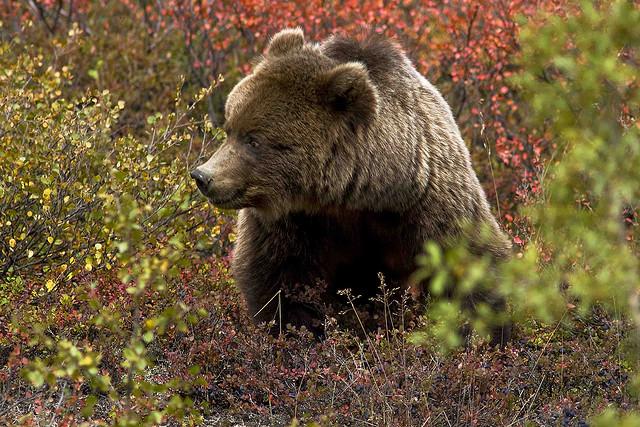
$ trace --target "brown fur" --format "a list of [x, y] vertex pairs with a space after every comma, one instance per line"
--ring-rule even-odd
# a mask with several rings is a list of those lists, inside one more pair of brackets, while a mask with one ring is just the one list
[[[325, 299], [330, 302], [338, 289], [352, 288], [356, 294], [371, 295], [379, 288], [378, 272], [383, 272], [390, 282], [406, 285], [426, 239], [445, 245], [464, 234], [463, 223], [472, 224], [472, 230], [489, 229], [489, 238], [482, 238], [478, 231], [466, 235], [474, 252], [502, 259], [510, 253], [511, 244], [492, 216], [487, 199], [471, 166], [469, 155], [448, 105], [437, 90], [417, 72], [399, 46], [391, 40], [374, 36], [361, 42], [335, 35], [321, 44], [308, 43], [300, 30], [284, 30], [272, 38], [266, 53], [257, 64], [253, 74], [243, 79], [230, 93], [226, 106], [226, 141], [209, 161], [192, 173], [203, 193], [218, 207], [239, 209], [238, 234], [232, 265], [236, 280], [257, 322], [277, 319], [278, 302], [284, 323], [308, 326], [317, 315], [308, 307], [282, 295], [268, 303], [280, 290], [299, 285], [327, 284]], [[487, 297], [496, 306], [504, 305], [503, 300]]]

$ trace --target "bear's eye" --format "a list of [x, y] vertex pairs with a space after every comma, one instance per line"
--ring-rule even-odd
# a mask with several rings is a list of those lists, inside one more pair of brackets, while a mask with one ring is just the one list
[[256, 149], [254, 148], [258, 148], [260, 144], [258, 140], [254, 137], [248, 137], [246, 140], [246, 144], [250, 147]]

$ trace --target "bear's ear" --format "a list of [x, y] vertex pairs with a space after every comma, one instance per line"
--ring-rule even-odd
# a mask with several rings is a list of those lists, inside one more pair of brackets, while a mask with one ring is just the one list
[[378, 104], [378, 96], [376, 90], [371, 81], [367, 69], [363, 64], [355, 62], [348, 62], [337, 66], [319, 78], [318, 95], [320, 102], [332, 111], [346, 119], [351, 127], [355, 129], [368, 123], [375, 115]]
[[266, 54], [269, 55], [279, 56], [291, 51], [300, 49], [304, 44], [304, 34], [301, 28], [293, 29], [283, 29], [272, 37], [267, 47]]

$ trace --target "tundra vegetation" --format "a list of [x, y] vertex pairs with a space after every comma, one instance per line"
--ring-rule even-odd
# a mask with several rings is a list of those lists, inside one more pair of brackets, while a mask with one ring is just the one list
[[[640, 8], [637, 1], [469, 1], [253, 1], [226, 2], [118, 0], [7, 1], [0, 3], [0, 393], [0, 422], [11, 425], [152, 425], [156, 424], [255, 425], [639, 425], [640, 253], [638, 219], [640, 183]], [[427, 242], [415, 277], [430, 277], [431, 301], [423, 308], [407, 297], [392, 301], [382, 278], [377, 331], [359, 328], [368, 314], [346, 305], [353, 326], [327, 319], [328, 338], [317, 343], [307, 331], [288, 330], [273, 338], [264, 327], [253, 325], [229, 272], [228, 259], [235, 237], [233, 212], [213, 209], [200, 195], [187, 174], [224, 140], [222, 111], [226, 94], [251, 68], [251, 59], [262, 52], [271, 34], [299, 25], [309, 39], [319, 41], [336, 31], [357, 34], [364, 25], [401, 41], [415, 66], [441, 91], [451, 106], [495, 214], [518, 248], [516, 255], [497, 269], [466, 252], [464, 244], [447, 251]], [[459, 303], [468, 292], [483, 286], [497, 287], [509, 300], [509, 314], [515, 321], [513, 341], [503, 350], [489, 348], [483, 326], [486, 316], [471, 317]], [[476, 331], [468, 348], [459, 346], [457, 327], [466, 316]], [[458, 299], [438, 299], [454, 283]]]

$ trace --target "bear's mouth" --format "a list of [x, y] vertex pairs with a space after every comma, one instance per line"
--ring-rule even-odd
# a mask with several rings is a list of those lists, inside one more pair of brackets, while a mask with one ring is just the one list
[[247, 188], [242, 188], [235, 191], [228, 193], [223, 196], [221, 195], [216, 197], [215, 195], [207, 194], [205, 195], [211, 203], [215, 206], [219, 208], [226, 209], [238, 209], [242, 208], [241, 200], [247, 191]]

